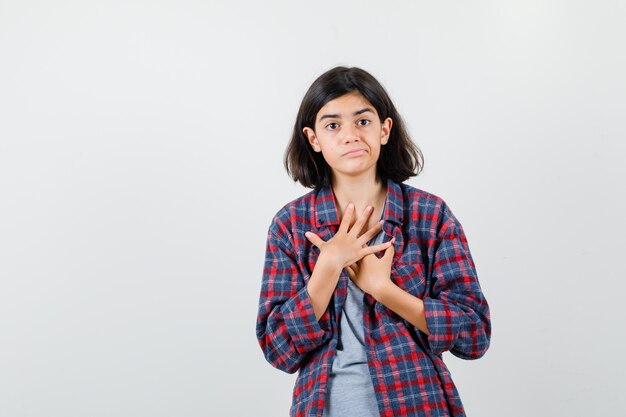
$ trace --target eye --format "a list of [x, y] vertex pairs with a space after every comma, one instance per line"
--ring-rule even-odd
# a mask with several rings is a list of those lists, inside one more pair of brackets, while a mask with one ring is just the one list
[[357, 123], [361, 126], [365, 126], [370, 124], [371, 122], [370, 120], [366, 119], [360, 119]]
[[332, 122], [327, 125], [326, 126], [327, 130], [328, 129], [330, 128], [332, 130], [334, 130], [337, 126], [338, 128], [338, 124], [334, 122]]

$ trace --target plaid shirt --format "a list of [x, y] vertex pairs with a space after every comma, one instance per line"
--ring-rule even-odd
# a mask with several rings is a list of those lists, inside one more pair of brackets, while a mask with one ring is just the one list
[[[442, 359], [442, 352], [448, 351], [461, 359], [476, 359], [483, 356], [490, 344], [491, 327], [489, 306], [480, 288], [474, 264], [462, 226], [443, 199], [409, 185], [388, 180], [383, 229], [388, 240], [395, 236], [395, 251], [391, 272], [391, 280], [401, 288], [424, 300], [426, 320], [430, 335], [424, 333], [366, 293], [363, 316], [368, 364], [380, 413], [382, 417], [403, 416], [465, 416], [463, 405], [450, 373]], [[325, 241], [333, 236], [340, 225], [333, 192], [330, 186], [311, 191], [287, 204], [279, 210], [269, 227], [256, 327], [257, 338], [266, 360], [275, 367], [288, 373], [299, 371], [294, 387], [290, 417], [322, 416], [327, 383], [337, 345], [340, 314], [346, 297], [349, 277], [346, 268], [342, 271], [336, 288], [326, 311], [318, 322], [306, 288], [320, 252], [303, 234], [310, 229]]]

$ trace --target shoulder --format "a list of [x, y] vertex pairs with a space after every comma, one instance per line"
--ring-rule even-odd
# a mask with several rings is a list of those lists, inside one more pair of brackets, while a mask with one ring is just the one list
[[449, 214], [450, 209], [444, 198], [439, 195], [433, 193], [406, 183], [401, 183], [400, 186], [402, 190], [405, 206], [408, 205], [414, 209], [419, 209], [422, 213], [430, 215], [438, 215]]
[[447, 201], [441, 196], [432, 192], [404, 183], [399, 183], [403, 196], [403, 200], [405, 209], [410, 221], [420, 223], [428, 223], [430, 229], [434, 231], [441, 230], [448, 222], [457, 221]]
[[295, 229], [307, 227], [310, 223], [315, 202], [316, 190], [312, 190], [290, 201], [282, 206], [273, 217], [269, 227], [269, 232], [280, 238], [284, 236], [292, 235]]
[[445, 203], [444, 199], [438, 195], [433, 193], [406, 183], [399, 183], [398, 185], [401, 187], [404, 197], [411, 201], [416, 201], [422, 204], [441, 205]]

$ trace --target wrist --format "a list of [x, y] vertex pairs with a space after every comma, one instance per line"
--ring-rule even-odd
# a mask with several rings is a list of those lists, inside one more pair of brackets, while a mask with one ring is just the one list
[[339, 275], [343, 269], [341, 265], [340, 265], [332, 259], [327, 256], [322, 252], [318, 257], [315, 266], [316, 269], [321, 269], [324, 273], [332, 275]]
[[376, 301], [381, 303], [385, 306], [385, 301], [390, 297], [393, 292], [397, 287], [394, 282], [390, 280], [386, 280], [382, 282], [377, 287], [372, 295]]

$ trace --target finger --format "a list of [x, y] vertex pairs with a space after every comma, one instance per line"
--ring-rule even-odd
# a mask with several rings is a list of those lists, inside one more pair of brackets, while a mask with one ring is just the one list
[[312, 244], [321, 249], [322, 246], [325, 242], [318, 236], [314, 233], [307, 231], [306, 233], [305, 231], [305, 236]]
[[365, 247], [367, 248], [362, 249], [363, 256], [375, 253], [386, 249], [393, 244], [395, 238], [393, 238], [393, 239], [387, 242], [381, 244]]
[[350, 266], [346, 267], [348, 274], [350, 278], [350, 279], [354, 279], [356, 276], [356, 272], [351, 268], [353, 267]]
[[353, 216], [354, 206], [351, 202], [347, 207], [345, 211], [339, 227], [338, 232], [340, 232], [347, 233]]
[[[385, 251], [385, 252], [382, 258], [388, 261], [392, 260], [395, 252], [395, 248], [393, 244], [392, 243]], [[394, 238], [390, 241], [393, 243], [393, 242], [395, 238]]]
[[355, 237], [356, 238], [368, 220], [373, 211], [373, 207], [371, 206], [367, 206], [363, 213], [363, 214], [355, 223], [351, 229], [350, 228], [349, 234]]
[[360, 236], [359, 236], [358, 240], [359, 242], [364, 244], [365, 245], [375, 236], [382, 230], [382, 224], [385, 220], [381, 220], [375, 225]]

